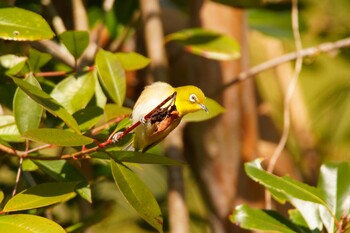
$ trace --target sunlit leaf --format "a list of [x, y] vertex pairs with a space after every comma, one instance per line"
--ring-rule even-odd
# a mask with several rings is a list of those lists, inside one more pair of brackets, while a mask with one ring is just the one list
[[285, 194], [295, 198], [316, 203], [326, 206], [328, 205], [323, 198], [322, 194], [320, 190], [316, 188], [300, 182], [292, 179], [286, 176], [284, 177], [279, 177], [263, 170], [260, 163], [261, 162], [259, 159], [245, 164], [245, 170], [248, 176], [257, 182], [271, 189], [274, 189]]
[[7, 7], [5, 8], [0, 8], [0, 38], [5, 40], [26, 41], [30, 41], [47, 39], [51, 39], [54, 35], [54, 34], [47, 22], [40, 15], [30, 11], [23, 9], [15, 7]]
[[225, 112], [225, 109], [219, 104], [214, 100], [206, 97], [205, 104], [208, 110], [208, 112], [202, 111], [202, 110], [192, 113], [190, 113], [184, 116], [183, 120], [187, 122], [195, 122], [204, 121], [215, 117]]
[[187, 29], [177, 32], [171, 34], [166, 37], [166, 42], [172, 41], [176, 41], [183, 46], [184, 46], [186, 50], [194, 54], [202, 56], [210, 59], [223, 60], [229, 60], [236, 59], [240, 57], [240, 49], [237, 41], [229, 37], [230, 36], [220, 34], [216, 32], [210, 31], [200, 28], [194, 28], [190, 29]]
[[52, 57], [53, 56], [47, 53], [40, 52], [34, 49], [30, 48], [29, 51], [29, 58], [27, 62], [31, 71], [34, 72], [38, 72], [42, 66], [43, 66], [48, 63], [51, 59]]
[[66, 231], [59, 225], [53, 221], [46, 218], [34, 215], [24, 214], [15, 214], [13, 215], [4, 215], [0, 216], [0, 232], [15, 233], [45, 233], [49, 232], [56, 233], [65, 233]]
[[87, 47], [89, 43], [89, 33], [86, 31], [66, 31], [59, 35], [59, 36], [61, 40], [70, 53], [72, 54], [75, 59], [77, 59], [80, 57]]
[[141, 69], [145, 67], [150, 63], [150, 59], [145, 57], [140, 54], [133, 52], [129, 52], [131, 53], [117, 53], [115, 54], [121, 64], [124, 69], [128, 71]]
[[42, 207], [62, 202], [66, 201], [72, 198], [76, 195], [74, 191], [75, 187], [77, 183], [46, 183], [37, 185], [27, 189], [16, 195], [9, 200], [4, 207], [3, 212], [8, 212], [15, 211], [24, 210]]
[[16, 78], [12, 78], [17, 85], [29, 96], [36, 102], [43, 106], [45, 109], [55, 116], [57, 116], [65, 122], [69, 127], [75, 131], [75, 132], [80, 133], [78, 125], [74, 118], [59, 104], [51, 97], [46, 93], [40, 89], [33, 85], [23, 80]]
[[21, 136], [16, 125], [14, 117], [9, 115], [0, 115], [0, 138], [5, 141], [10, 142], [23, 142], [24, 140]]
[[85, 145], [89, 144], [93, 142], [93, 139], [82, 135], [76, 134], [72, 132], [64, 130], [57, 129], [51, 128], [40, 128], [38, 129], [30, 130], [24, 133], [23, 136], [24, 137], [30, 140], [35, 141], [51, 144], [59, 146], [78, 146]]
[[262, 231], [269, 232], [276, 232], [291, 233], [300, 232], [296, 226], [277, 212], [269, 210], [264, 210], [251, 208], [246, 205], [240, 205], [235, 208], [233, 213], [230, 217], [231, 222], [235, 223], [241, 227], [245, 229]]
[[146, 153], [131, 151], [115, 151], [107, 150], [108, 154], [108, 155], [104, 152], [97, 152], [90, 155], [94, 158], [98, 158], [107, 159], [112, 158], [116, 161], [123, 162], [137, 163], [146, 164], [152, 164], [169, 165], [180, 166], [178, 165], [183, 165], [186, 163], [172, 159], [165, 156], [158, 155]]
[[109, 95], [117, 105], [121, 106], [124, 101], [126, 93], [126, 80], [125, 73], [121, 64], [119, 61], [118, 57], [114, 54], [110, 52], [100, 49], [97, 54], [95, 60], [97, 71], [99, 75], [100, 80]]
[[[28, 130], [38, 128], [41, 118], [43, 111], [42, 106], [37, 103], [28, 96], [24, 91], [19, 88], [18, 87], [13, 100], [13, 109], [17, 127], [20, 133], [22, 134]], [[33, 75], [30, 75], [24, 80], [40, 89], [41, 88], [39, 83]]]
[[302, 216], [308, 227], [308, 228], [313, 229], [317, 229], [320, 231], [322, 230], [323, 226], [319, 213], [319, 209], [321, 205], [316, 203], [295, 198], [291, 197], [289, 197], [289, 201], [291, 202], [293, 206], [295, 206]]
[[29, 72], [26, 72], [27, 68], [26, 63], [27, 65], [27, 59], [29, 58], [26, 58], [22, 60], [13, 66], [8, 70], [6, 71], [6, 75], [10, 76], [14, 76], [23, 73], [21, 72], [27, 73]]
[[[350, 193], [350, 180], [344, 177], [350, 177], [350, 167], [349, 163], [345, 162], [341, 163], [332, 163], [330, 162], [323, 165], [320, 170], [320, 176], [318, 186], [322, 191], [325, 198], [328, 204], [331, 208], [337, 219], [340, 219], [344, 213], [349, 213]], [[326, 208], [322, 206], [320, 209], [320, 215], [323, 222], [328, 232], [335, 232], [337, 228], [335, 220], [330, 214]]]
[[9, 54], [1, 56], [0, 57], [0, 65], [5, 68], [8, 69], [9, 69], [22, 62], [27, 60], [27, 57], [23, 57], [17, 56], [13, 54]]
[[91, 72], [88, 73], [76, 78], [76, 77], [72, 76], [68, 77], [64, 79], [55, 86], [50, 95], [52, 97], [64, 107], [69, 113], [73, 113], [86, 107], [86, 106], [94, 95], [94, 88], [95, 82], [93, 76]]
[[159, 232], [163, 232], [163, 220], [159, 206], [153, 195], [147, 187], [134, 172], [124, 165], [111, 160], [111, 167], [114, 179], [120, 190], [126, 199], [129, 203], [137, 212], [140, 216]]
[[85, 177], [71, 164], [66, 160], [45, 161], [39, 160], [32, 160], [39, 168], [41, 170], [54, 179], [61, 182], [77, 182], [76, 188], [76, 192], [83, 198], [89, 202], [92, 203], [91, 194], [91, 190], [89, 185]]
[[38, 168], [39, 167], [35, 165], [31, 160], [27, 159], [26, 159], [24, 160], [23, 161], [22, 166], [22, 170], [25, 171], [29, 172], [32, 171], [36, 171]]

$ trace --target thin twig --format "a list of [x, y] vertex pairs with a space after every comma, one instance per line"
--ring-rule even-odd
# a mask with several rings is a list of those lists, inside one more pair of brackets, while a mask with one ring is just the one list
[[[276, 149], [270, 159], [267, 170], [268, 172], [272, 173], [274, 169], [276, 163], [281, 154], [281, 153], [285, 146], [287, 141], [290, 129], [290, 103], [292, 99], [293, 94], [296, 87], [301, 70], [302, 66], [303, 58], [301, 54], [302, 48], [302, 44], [299, 30], [298, 7], [298, 0], [292, 0], [292, 8], [291, 12], [292, 16], [292, 23], [293, 33], [296, 50], [296, 60], [294, 74], [289, 84], [287, 92], [285, 96], [284, 102], [283, 117], [284, 122], [283, 123], [283, 130], [282, 135]], [[266, 190], [265, 195], [266, 206], [269, 210], [272, 206], [271, 199], [271, 194]]]
[[[107, 141], [109, 140], [113, 140], [114, 143], [117, 142], [126, 135], [139, 125], [141, 124], [141, 120], [138, 121], [129, 127], [124, 130], [123, 132], [114, 134], [115, 135], [111, 135]], [[151, 111], [146, 115], [143, 117], [146, 121], [157, 111], [164, 105], [169, 101], [176, 98], [176, 92], [173, 93], [173, 94], [168, 97], [164, 100], [157, 106]]]
[[77, 30], [88, 30], [88, 18], [87, 14], [86, 9], [82, 0], [74, 0], [73, 2], [72, 0], [73, 15], [74, 29]]
[[[253, 77], [258, 74], [262, 72], [275, 67], [284, 63], [292, 61], [296, 59], [299, 53], [296, 52], [292, 52], [287, 54], [274, 58], [253, 67], [252, 67], [246, 71], [244, 71], [232, 78], [232, 81], [225, 83], [221, 87], [207, 96], [216, 96], [226, 89], [240, 82]], [[327, 53], [332, 52], [341, 48], [350, 47], [350, 37], [333, 42], [328, 42], [324, 43], [311, 47], [303, 49], [299, 52], [300, 57], [306, 57], [318, 55], [321, 53]]]
[[[18, 167], [16, 179], [14, 188], [12, 194], [13, 197], [17, 192], [17, 190], [20, 179], [22, 172], [23, 157], [21, 157], [19, 161], [19, 165]], [[29, 148], [29, 142], [30, 141], [26, 140], [26, 146], [25, 151], [27, 152]]]
[[31, 44], [32, 46], [40, 51], [45, 52], [50, 54], [55, 58], [69, 66], [69, 67], [74, 68], [75, 66], [75, 62], [74, 58], [68, 51], [68, 50], [63, 49], [63, 48], [54, 42], [49, 40], [43, 40], [39, 41], [33, 42]]
[[16, 194], [19, 182], [22, 172], [23, 157], [22, 159], [21, 157], [19, 161], [19, 165], [18, 167], [16, 179], [14, 188], [12, 194], [13, 197]]

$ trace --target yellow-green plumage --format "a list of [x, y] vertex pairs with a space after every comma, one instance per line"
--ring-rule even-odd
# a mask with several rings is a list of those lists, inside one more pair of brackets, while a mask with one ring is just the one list
[[[140, 150], [145, 151], [165, 138], [173, 129], [177, 127], [184, 115], [201, 110], [207, 110], [204, 104], [205, 100], [205, 96], [201, 90], [194, 86], [184, 86], [175, 88], [168, 84], [163, 82], [157, 82], [145, 87], [144, 91], [143, 91], [135, 104], [132, 114], [133, 124], [140, 120], [157, 106], [164, 100], [175, 92], [177, 93], [175, 103], [176, 110], [165, 121], [167, 122], [155, 122], [147, 121], [135, 128], [134, 146], [135, 150]], [[159, 124], [167, 125], [163, 130], [159, 130]], [[171, 100], [163, 106], [168, 107], [171, 102]], [[170, 122], [168, 126], [168, 121]]]

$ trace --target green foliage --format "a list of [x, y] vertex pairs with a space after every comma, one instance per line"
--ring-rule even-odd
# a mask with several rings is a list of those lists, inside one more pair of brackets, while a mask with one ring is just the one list
[[47, 128], [42, 128], [38, 129], [35, 129], [27, 131], [22, 136], [30, 140], [40, 142], [57, 145], [58, 146], [79, 146], [89, 144], [93, 142], [93, 139], [87, 137], [82, 135], [76, 134], [72, 132], [64, 130], [59, 129]]
[[[38, 128], [40, 123], [43, 110], [42, 106], [38, 104], [34, 101], [23, 91], [18, 87], [14, 97], [13, 104], [13, 108], [15, 120], [18, 130], [22, 134], [30, 129], [34, 129]], [[38, 88], [40, 88], [40, 84], [34, 76], [30, 74], [25, 80], [29, 83], [33, 84]]]
[[80, 57], [87, 47], [89, 43], [89, 33], [86, 31], [66, 31], [59, 35], [59, 36], [62, 42], [76, 60]]
[[96, 56], [95, 60], [97, 71], [99, 75], [100, 80], [109, 95], [117, 105], [121, 106], [124, 101], [126, 93], [126, 83], [125, 72], [120, 62], [118, 57], [114, 54], [110, 52], [100, 49]]
[[29, 96], [36, 102], [52, 114], [62, 119], [67, 125], [68, 126], [75, 131], [75, 132], [80, 133], [78, 125], [74, 118], [70, 115], [66, 109], [64, 108], [56, 101], [49, 95], [37, 87], [29, 83], [18, 78], [13, 78], [14, 81], [18, 86], [20, 88]]
[[187, 51], [192, 53], [198, 55], [211, 59], [220, 60], [229, 60], [236, 59], [240, 57], [239, 45], [236, 40], [232, 39], [231, 37], [214, 32], [199, 28], [195, 28], [191, 29], [187, 29], [177, 32], [171, 34], [166, 37], [166, 42], [175, 41], [182, 45]]
[[78, 77], [70, 76], [64, 79], [56, 85], [50, 94], [50, 96], [63, 106], [70, 114], [74, 113], [85, 108], [93, 97], [94, 93], [95, 85], [95, 78], [94, 73], [90, 72], [91, 73], [84, 74]]
[[25, 190], [18, 194], [13, 197], [7, 202], [2, 211], [5, 212], [10, 212], [30, 209], [42, 207], [50, 205], [57, 203], [66, 201], [74, 197], [76, 194], [74, 191], [77, 183], [63, 183], [57, 182], [59, 183], [46, 183], [37, 185]]
[[0, 39], [19, 41], [30, 41], [47, 39], [51, 39], [54, 35], [51, 29], [45, 20], [39, 15], [33, 12], [19, 8], [15, 7], [7, 7], [3, 8], [0, 8], [0, 13], [1, 17], [0, 22]]
[[16, 233], [14, 232], [29, 233], [35, 232], [38, 233], [43, 233], [47, 232], [58, 233], [65, 233], [66, 231], [59, 225], [53, 221], [43, 217], [33, 215], [25, 214], [16, 214], [12, 215], [8, 215], [0, 216], [0, 231], [3, 232]]
[[278, 232], [321, 232], [323, 227], [329, 232], [335, 232], [341, 227], [340, 223], [346, 218], [346, 214], [349, 210], [347, 205], [350, 201], [350, 181], [343, 178], [349, 176], [350, 172], [350, 167], [348, 163], [327, 163], [323, 165], [320, 170], [320, 179], [317, 187], [313, 187], [287, 177], [278, 177], [263, 170], [258, 159], [245, 164], [245, 170], [249, 177], [263, 185], [274, 194], [278, 193], [278, 200], [280, 200], [281, 195], [296, 208], [290, 212], [290, 219], [286, 219], [280, 216], [276, 211], [256, 209], [251, 208], [245, 205], [237, 206], [230, 218], [231, 221], [246, 229], [266, 231], [272, 230]]
[[[37, 44], [27, 44], [22, 55], [7, 54], [0, 57], [1, 72], [0, 83], [1, 105], [4, 99], [8, 99], [8, 115], [0, 115], [0, 149], [6, 148], [5, 153], [24, 160], [21, 166], [24, 173], [17, 182], [11, 177], [11, 188], [5, 186], [6, 191], [0, 192], [1, 212], [9, 215], [0, 215], [0, 231], [13, 232], [65, 232], [61, 226], [69, 226], [65, 229], [71, 231], [85, 229], [94, 223], [102, 220], [109, 213], [99, 214], [105, 212], [104, 208], [91, 214], [87, 220], [77, 221], [73, 218], [75, 206], [83, 200], [89, 203], [98, 203], [99, 190], [93, 188], [99, 185], [98, 179], [114, 180], [114, 186], [120, 187], [116, 196], [122, 195], [136, 212], [151, 226], [159, 232], [163, 232], [163, 219], [161, 209], [155, 197], [156, 190], [148, 188], [148, 183], [155, 179], [139, 176], [139, 171], [135, 172], [129, 168], [133, 164], [138, 167], [144, 165], [181, 166], [185, 163], [158, 154], [127, 151], [133, 136], [132, 132], [115, 145], [110, 139], [115, 132], [122, 132], [132, 123], [128, 117], [131, 113], [131, 108], [123, 105], [126, 101], [127, 85], [126, 72], [139, 70], [148, 66], [152, 60], [134, 52], [110, 52], [102, 48], [98, 48], [96, 55], [88, 61], [84, 56], [92, 35], [87, 31], [70, 30], [62, 33], [51, 43], [62, 43], [68, 50], [62, 49], [67, 57], [74, 56], [75, 64], [70, 67], [65, 67], [56, 60], [56, 52], [48, 48], [44, 53]], [[0, 38], [8, 40], [34, 40], [49, 39], [54, 35], [46, 21], [36, 13], [15, 7], [0, 9]], [[238, 57], [238, 44], [224, 35], [196, 29], [187, 31], [184, 45], [199, 55], [219, 59], [229, 59]], [[206, 104], [211, 113], [191, 115], [185, 121], [203, 121], [221, 114], [225, 109], [209, 97]], [[121, 25], [114, 11], [110, 11], [104, 19], [108, 28], [113, 36], [119, 36], [119, 30], [126, 26]], [[44, 214], [48, 211], [57, 217], [56, 222], [39, 216]], [[126, 6], [132, 12], [139, 6], [135, 2]], [[13, 197], [9, 191], [14, 185], [19, 193]], [[89, 176], [85, 173], [92, 168], [97, 170], [96, 175]], [[56, 213], [56, 208], [66, 208], [65, 214]], [[123, 15], [124, 19], [133, 20], [129, 15]], [[13, 167], [14, 161], [4, 158]], [[10, 85], [11, 89], [2, 85], [3, 82]], [[65, 221], [63, 215], [70, 215]], [[22, 214], [12, 214], [19, 210]], [[89, 67], [84, 67], [85, 63], [89, 63]], [[177, 34], [177, 41], [182, 33]], [[191, 44], [190, 41], [202, 44]], [[210, 38], [204, 41], [200, 38]]]
[[126, 199], [133, 208], [137, 211], [139, 215], [159, 232], [163, 232], [163, 220], [159, 206], [153, 195], [136, 174], [129, 168], [123, 164], [111, 160], [111, 167], [114, 179], [119, 188]]

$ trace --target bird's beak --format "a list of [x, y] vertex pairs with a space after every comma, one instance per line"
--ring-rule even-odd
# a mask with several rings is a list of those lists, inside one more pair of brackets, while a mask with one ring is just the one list
[[209, 112], [207, 108], [204, 104], [199, 104], [202, 109], [206, 112]]

